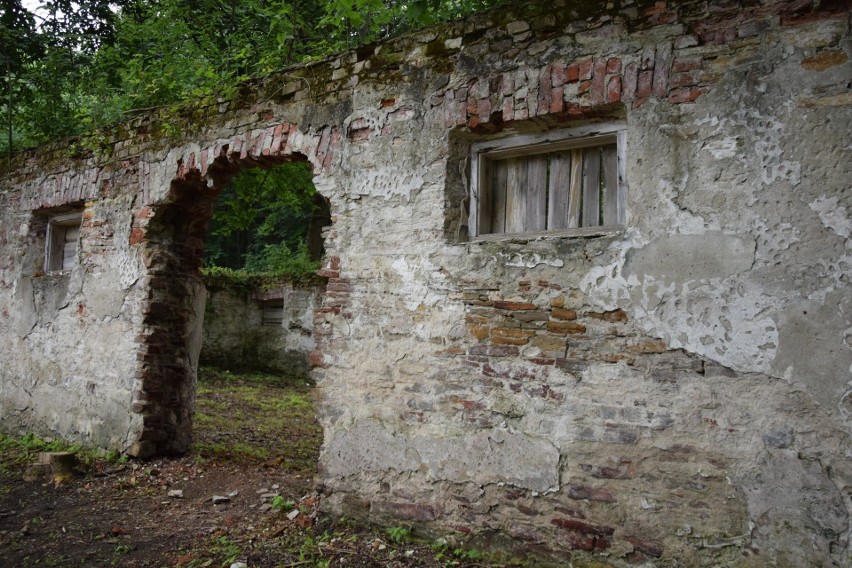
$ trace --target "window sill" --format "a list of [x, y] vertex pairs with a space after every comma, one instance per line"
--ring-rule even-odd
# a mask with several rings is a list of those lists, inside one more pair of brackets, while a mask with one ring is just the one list
[[478, 235], [469, 239], [469, 244], [500, 242], [511, 242], [522, 243], [536, 240], [607, 237], [615, 237], [623, 234], [625, 230], [623, 226], [604, 226], [602, 227], [592, 227], [535, 232], [513, 233], [502, 233]]

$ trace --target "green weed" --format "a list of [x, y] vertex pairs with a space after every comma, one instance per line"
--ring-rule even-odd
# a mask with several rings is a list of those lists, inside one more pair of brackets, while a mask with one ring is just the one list
[[288, 511], [292, 510], [295, 506], [295, 502], [291, 500], [286, 500], [283, 496], [279, 495], [274, 497], [271, 503], [273, 510], [280, 512], [284, 511]]
[[404, 527], [394, 526], [386, 529], [386, 531], [392, 541], [398, 543], [402, 541], [407, 538], [410, 534], [410, 530]]

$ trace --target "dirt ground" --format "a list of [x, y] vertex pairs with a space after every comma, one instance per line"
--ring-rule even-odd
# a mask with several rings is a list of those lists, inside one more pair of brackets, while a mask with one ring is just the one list
[[386, 566], [490, 566], [475, 549], [455, 549], [439, 542], [419, 542], [409, 536], [410, 527], [370, 528], [322, 515], [313, 483], [321, 436], [310, 402], [310, 385], [302, 378], [234, 374], [206, 369], [199, 380], [196, 440], [192, 454], [180, 458], [143, 461], [78, 452], [80, 462], [72, 479], [23, 481], [24, 472], [41, 451], [62, 449], [58, 444], [29, 437], [0, 439], [0, 567], [52, 566], [203, 567]]

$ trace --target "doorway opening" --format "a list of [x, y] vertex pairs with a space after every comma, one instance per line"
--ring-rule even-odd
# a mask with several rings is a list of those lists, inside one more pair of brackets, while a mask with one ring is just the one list
[[314, 349], [313, 312], [321, 300], [325, 285], [316, 275], [323, 252], [323, 230], [332, 223], [328, 202], [315, 190], [310, 163], [297, 160], [265, 168], [247, 167], [240, 169], [220, 191], [214, 202], [204, 242], [203, 266], [200, 271], [206, 293], [196, 393], [192, 451], [198, 458], [256, 463], [309, 479], [315, 474], [322, 434], [313, 407], [313, 382], [309, 375], [309, 353]]

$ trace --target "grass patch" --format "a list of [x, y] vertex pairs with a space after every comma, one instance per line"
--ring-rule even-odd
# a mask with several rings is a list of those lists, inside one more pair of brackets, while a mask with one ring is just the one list
[[251, 463], [274, 461], [274, 465], [291, 472], [310, 474], [315, 472], [322, 435], [311, 400], [312, 382], [301, 376], [253, 372], [241, 373], [206, 367], [200, 369], [197, 391], [197, 406], [194, 425], [195, 433], [194, 453], [201, 459], [230, 460]]
[[0, 434], [0, 453], [4, 457], [1, 466], [4, 470], [10, 467], [19, 469], [23, 469], [28, 465], [37, 461], [39, 452], [70, 452], [75, 454], [79, 465], [86, 469], [90, 468], [97, 462], [117, 463], [125, 461], [127, 457], [115, 451], [107, 451], [84, 447], [78, 444], [71, 444], [58, 440], [53, 440], [41, 438], [31, 433], [17, 437]]

